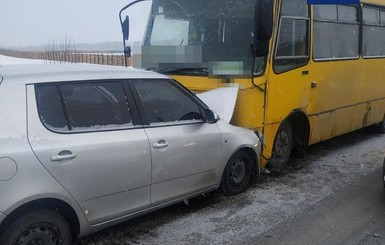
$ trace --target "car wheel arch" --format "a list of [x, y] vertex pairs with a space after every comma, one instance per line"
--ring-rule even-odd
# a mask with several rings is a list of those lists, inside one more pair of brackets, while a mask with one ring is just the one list
[[[260, 156], [258, 156], [258, 153], [254, 150], [252, 146], [244, 145], [242, 146], [241, 146], [236, 149], [223, 160], [223, 162], [227, 163], [233, 155], [237, 153], [238, 152], [243, 152], [247, 154], [252, 158], [253, 162], [253, 169], [255, 176], [259, 176], [260, 174]], [[222, 175], [225, 167], [224, 165], [221, 175]]]
[[78, 237], [80, 233], [80, 223], [78, 215], [75, 210], [71, 205], [64, 201], [59, 199], [53, 198], [42, 198], [40, 199], [36, 199], [25, 203], [17, 207], [10, 212], [8, 212], [6, 218], [2, 221], [1, 226], [6, 225], [10, 223], [19, 217], [30, 212], [34, 210], [48, 209], [56, 212], [62, 216], [68, 223], [71, 229], [72, 237]]

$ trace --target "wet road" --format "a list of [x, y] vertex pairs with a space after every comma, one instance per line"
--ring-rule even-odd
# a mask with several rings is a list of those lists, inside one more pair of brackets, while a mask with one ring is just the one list
[[244, 242], [259, 244], [297, 244], [295, 245], [305, 244], [385, 244], [385, 192], [380, 181], [382, 173], [381, 168], [369, 175], [358, 180], [353, 184], [326, 198], [305, 210], [300, 214], [289, 220], [284, 222], [255, 238], [250, 238]]

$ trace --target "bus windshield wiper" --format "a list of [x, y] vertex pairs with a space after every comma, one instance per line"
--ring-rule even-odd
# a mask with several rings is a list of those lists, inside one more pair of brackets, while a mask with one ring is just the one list
[[154, 71], [167, 75], [201, 75], [208, 76], [209, 74], [208, 69], [206, 68], [160, 68], [162, 69], [157, 69]]

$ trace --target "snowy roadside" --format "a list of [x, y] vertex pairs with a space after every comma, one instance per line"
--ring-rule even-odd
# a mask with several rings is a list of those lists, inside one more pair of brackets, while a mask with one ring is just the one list
[[48, 61], [42, 60], [25, 59], [17, 58], [1, 55], [0, 56], [0, 65], [10, 65], [27, 64], [39, 64], [48, 63]]

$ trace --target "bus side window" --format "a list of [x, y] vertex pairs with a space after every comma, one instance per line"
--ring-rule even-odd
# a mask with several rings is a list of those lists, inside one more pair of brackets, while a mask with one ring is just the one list
[[381, 9], [373, 7], [363, 7], [363, 56], [366, 58], [376, 58], [385, 56], [385, 41], [384, 43], [385, 35], [385, 9]]
[[284, 0], [282, 3], [280, 23], [279, 32], [278, 36], [274, 61], [274, 71], [277, 73], [288, 71], [307, 64], [309, 59], [309, 24], [308, 9], [306, 4], [306, 0]]
[[360, 33], [358, 8], [356, 6], [340, 5], [314, 5], [314, 32], [313, 41], [314, 45], [313, 50], [313, 56], [315, 60], [322, 60], [355, 59], [359, 57], [359, 33]]

